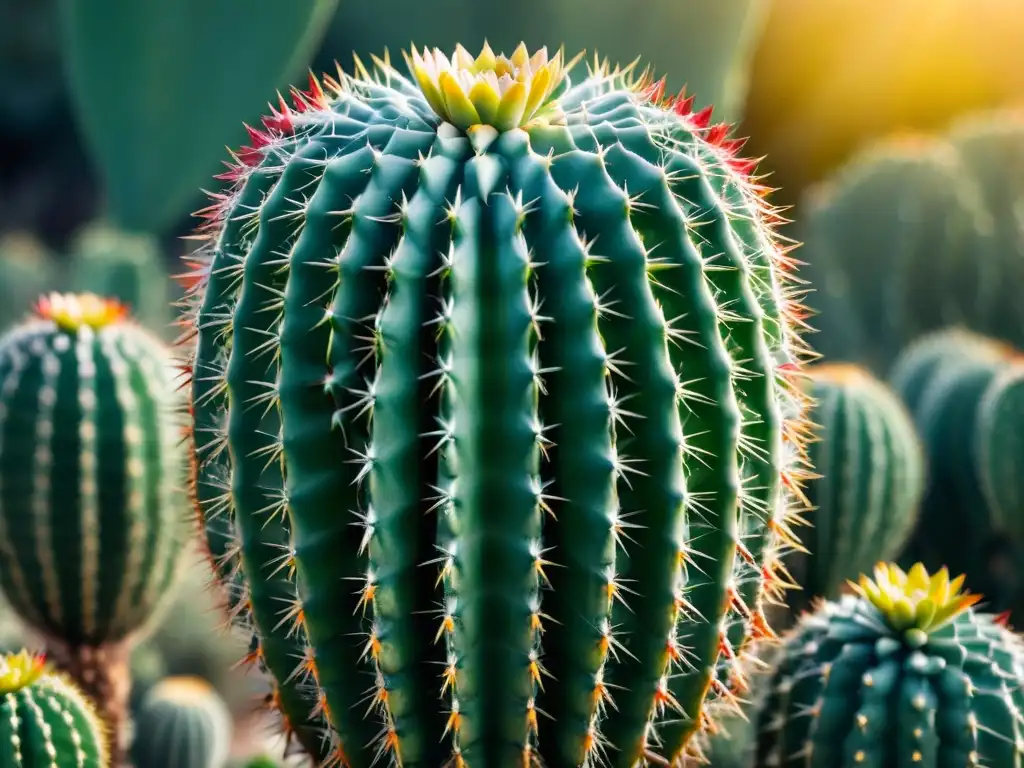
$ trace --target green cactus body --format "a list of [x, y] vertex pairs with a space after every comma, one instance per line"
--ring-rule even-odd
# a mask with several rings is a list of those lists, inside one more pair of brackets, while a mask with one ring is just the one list
[[[255, 655], [277, 680], [275, 701], [310, 752], [358, 768], [384, 755], [403, 766], [518, 766], [540, 758], [551, 765], [634, 765], [639, 759], [681, 759], [744, 682], [736, 664], [752, 638], [769, 633], [762, 610], [791, 537], [792, 489], [801, 478], [802, 394], [789, 382], [801, 354], [786, 259], [768, 226], [771, 215], [724, 132], [682, 103], [662, 100], [659, 86], [601, 69], [571, 88], [560, 77], [561, 59], [528, 58], [523, 47], [509, 60], [458, 52], [454, 63], [478, 83], [465, 94], [433, 53], [411, 57], [418, 88], [382, 61], [376, 78], [345, 78], [330, 99], [316, 86], [245, 159], [232, 192], [210, 210], [210, 246], [196, 291], [192, 401], [196, 501], [223, 576], [241, 573], [248, 590], [240, 609], [256, 630]], [[517, 71], [521, 81], [501, 96], [469, 69]]]
[[148, 235], [122, 232], [107, 224], [94, 223], [79, 232], [71, 251], [69, 264], [70, 270], [69, 282], [71, 290], [116, 299], [129, 307], [134, 318], [143, 326], [163, 336], [172, 336], [170, 327], [172, 319], [170, 283], [158, 242]]
[[1002, 372], [987, 389], [980, 404], [975, 439], [975, 454], [981, 488], [996, 527], [1010, 534], [1017, 543], [1024, 545], [1024, 441], [1022, 426], [1024, 422], [1024, 366], [1018, 362]]
[[918, 565], [908, 574], [882, 565], [873, 582], [862, 578], [855, 594], [822, 604], [815, 613], [808, 614], [786, 638], [766, 685], [769, 691], [759, 712], [756, 768], [852, 768], [1016, 766], [1024, 759], [1021, 712], [1024, 707], [1024, 643], [993, 616], [972, 611], [969, 606], [979, 597], [958, 594], [962, 577], [951, 583], [945, 569], [931, 577]]
[[837, 175], [808, 194], [805, 217], [800, 224], [808, 276], [817, 289], [810, 297], [822, 331], [816, 347], [827, 360], [850, 360], [866, 364], [878, 374], [884, 374], [902, 348], [920, 334], [977, 317], [992, 282], [1000, 276], [971, 254], [989, 219], [976, 186], [966, 175], [956, 151], [939, 140], [896, 139], [861, 154]]
[[43, 658], [23, 652], [0, 656], [0, 765], [12, 768], [106, 768], [110, 765], [104, 728], [93, 706], [79, 690], [62, 676], [47, 669]]
[[817, 476], [806, 484], [806, 494], [814, 510], [809, 519], [813, 528], [801, 540], [810, 553], [800, 557], [800, 564], [791, 570], [802, 588], [803, 601], [790, 597], [790, 608], [805, 608], [808, 600], [820, 597], [835, 599], [847, 581], [880, 561], [887, 561], [898, 554], [915, 527], [924, 490], [925, 456], [909, 413], [892, 390], [861, 367], [831, 364], [812, 367], [808, 372], [808, 391], [815, 404], [809, 418], [817, 425], [816, 440], [810, 444], [810, 462]]
[[0, 340], [0, 583], [14, 610], [44, 634], [55, 656], [99, 703], [115, 732], [127, 701], [128, 654], [126, 644], [153, 616], [171, 588], [189, 528], [180, 492], [185, 466], [175, 414], [176, 388], [171, 351], [129, 320], [120, 306], [96, 297], [54, 294], [40, 301], [36, 316], [9, 330]]
[[229, 756], [233, 726], [230, 713], [225, 703], [208, 683], [200, 678], [186, 677], [170, 677], [161, 681], [150, 690], [136, 715], [132, 759], [135, 768], [223, 768]]

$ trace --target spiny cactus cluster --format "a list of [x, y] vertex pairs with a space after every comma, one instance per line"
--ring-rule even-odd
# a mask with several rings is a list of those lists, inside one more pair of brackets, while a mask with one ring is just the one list
[[1024, 643], [993, 616], [970, 610], [981, 597], [962, 592], [963, 576], [951, 580], [945, 568], [932, 575], [919, 563], [907, 573], [893, 565], [878, 564], [872, 580], [862, 576], [853, 594], [822, 605], [814, 614], [808, 614], [783, 642], [781, 655], [767, 682], [770, 691], [759, 713], [755, 768], [884, 768], [902, 766], [975, 768], [1019, 765], [1024, 758]]
[[232, 719], [226, 704], [206, 681], [192, 677], [170, 677], [163, 680], [150, 690], [136, 715], [132, 754], [133, 768], [220, 768], [227, 762], [232, 734]]
[[54, 657], [93, 695], [116, 733], [126, 703], [128, 650], [131, 637], [152, 618], [172, 587], [189, 527], [181, 504], [185, 465], [174, 409], [176, 384], [171, 352], [127, 317], [121, 305], [92, 296], [51, 294], [40, 301], [35, 315], [0, 337], [0, 585], [19, 616], [44, 635]]
[[648, 78], [598, 62], [578, 84], [571, 84], [561, 54], [496, 56], [486, 45], [479, 56], [412, 51], [409, 78], [379, 59], [375, 71], [318, 83], [269, 116], [225, 177], [233, 186], [210, 206], [193, 298], [194, 328], [189, 338], [195, 502], [213, 557], [240, 619], [254, 630], [252, 658], [277, 681], [273, 698], [289, 729], [318, 760], [363, 768], [383, 759], [405, 766], [614, 765], [683, 760], [747, 686], [741, 662], [752, 640], [771, 634], [763, 609], [781, 590], [780, 559], [792, 545], [804, 465], [804, 394], [794, 383], [804, 351], [797, 334], [803, 318], [792, 262], [773, 234], [774, 213], [727, 129]]
[[0, 659], [0, 765], [12, 768], [106, 768], [110, 765], [106, 731], [92, 705], [80, 691], [62, 676], [47, 669], [44, 657], [22, 651], [16, 654], [5, 654]]
[[810, 461], [816, 476], [806, 484], [806, 494], [814, 510], [808, 517], [811, 526], [800, 542], [809, 550], [790, 570], [802, 588], [800, 595], [792, 592], [787, 603], [795, 610], [806, 607], [809, 600], [820, 597], [836, 598], [847, 581], [881, 560], [897, 556], [916, 525], [925, 485], [925, 457], [912, 420], [893, 390], [862, 368], [847, 364], [824, 364], [808, 368], [807, 388], [814, 405], [809, 417], [815, 425], [815, 438], [810, 447]]

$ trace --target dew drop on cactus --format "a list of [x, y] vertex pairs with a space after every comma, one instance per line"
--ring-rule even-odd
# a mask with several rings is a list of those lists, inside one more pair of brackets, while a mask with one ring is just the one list
[[971, 609], [981, 598], [963, 590], [964, 576], [951, 579], [945, 568], [931, 575], [920, 563], [906, 572], [894, 565], [878, 564], [871, 579], [863, 575], [852, 587], [854, 593], [822, 604], [785, 637], [767, 683], [768, 691], [759, 711], [756, 768], [840, 768], [898, 766], [973, 768], [1018, 765], [1024, 757], [1024, 742], [1019, 735], [1024, 704], [1024, 643], [995, 616]]
[[53, 294], [40, 299], [35, 314], [0, 337], [0, 583], [12, 606], [24, 620], [44, 635], [54, 662], [68, 671], [97, 702], [117, 739], [127, 700], [129, 651], [133, 635], [151, 620], [175, 581], [182, 548], [189, 531], [187, 511], [182, 507], [185, 463], [175, 411], [176, 387], [173, 355], [167, 347], [132, 322], [120, 304], [90, 294], [70, 295]]
[[521, 47], [507, 58], [485, 47], [480, 54], [412, 51], [408, 77], [386, 61], [311, 86], [275, 108], [223, 176], [232, 186], [208, 208], [191, 289], [193, 329], [185, 340], [190, 356], [194, 496], [213, 560], [240, 622], [254, 629], [251, 658], [276, 680], [271, 702], [292, 734], [321, 762], [364, 768], [382, 759], [401, 766], [631, 765], [694, 755], [722, 708], [734, 708], [746, 687], [742, 663], [753, 639], [771, 634], [763, 610], [781, 591], [780, 559], [795, 541], [791, 527], [803, 472], [804, 397], [794, 383], [804, 352], [794, 265], [772, 230], [776, 217], [729, 131], [649, 77], [596, 62], [576, 85], [569, 78], [574, 63]]

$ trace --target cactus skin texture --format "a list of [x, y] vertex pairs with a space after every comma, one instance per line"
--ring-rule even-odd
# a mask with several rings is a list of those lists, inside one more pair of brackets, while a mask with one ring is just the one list
[[229, 756], [232, 733], [232, 720], [228, 708], [209, 683], [200, 678], [190, 677], [171, 677], [163, 680], [150, 690], [135, 717], [135, 730], [132, 751], [133, 768], [222, 768]]
[[106, 768], [110, 765], [104, 727], [93, 706], [81, 692], [62, 675], [48, 670], [44, 657], [23, 652], [0, 656], [0, 764], [7, 768]]
[[919, 564], [906, 573], [893, 566], [878, 565], [873, 580], [862, 577], [853, 594], [821, 605], [784, 638], [781, 652], [767, 682], [769, 692], [759, 713], [756, 768], [888, 768], [895, 766], [930, 768], [972, 768], [1019, 765], [1024, 757], [1024, 741], [1020, 736], [1024, 721], [1024, 643], [996, 617], [970, 609], [980, 596], [960, 593], [963, 577], [951, 581], [945, 568], [932, 576]]
[[897, 556], [915, 527], [925, 486], [925, 457], [913, 421], [895, 392], [863, 368], [845, 364], [827, 364], [808, 368], [808, 392], [814, 404], [809, 416], [815, 427], [816, 440], [809, 446], [810, 458], [816, 477], [807, 482], [805, 491], [814, 510], [809, 519], [813, 527], [800, 540], [810, 553], [793, 558], [801, 564], [790, 568], [802, 589], [801, 598], [790, 594], [789, 605], [795, 612], [807, 606], [807, 600], [820, 597], [837, 599], [847, 580], [872, 567], [876, 562]]
[[222, 575], [248, 590], [235, 602], [256, 631], [253, 653], [278, 681], [274, 700], [291, 728], [321, 761], [364, 768], [379, 758], [403, 766], [609, 765], [630, 766], [644, 758], [681, 762], [745, 685], [739, 663], [752, 639], [770, 633], [762, 608], [780, 590], [779, 559], [795, 540], [789, 526], [801, 507], [793, 493], [802, 476], [799, 312], [786, 269], [792, 266], [769, 226], [774, 216], [727, 133], [644, 77], [598, 67], [573, 87], [559, 78], [562, 60], [518, 49], [509, 62], [485, 49], [477, 62], [462, 48], [454, 60], [461, 69], [512, 69], [520, 79], [499, 97], [480, 75], [467, 96], [436, 52], [410, 56], [417, 86], [382, 60], [371, 74], [314, 84], [241, 158], [234, 189], [207, 212], [209, 245], [196, 287], [192, 400], [196, 502]]
[[177, 396], [172, 351], [130, 320], [121, 305], [93, 296], [53, 294], [39, 301], [36, 315], [0, 336], [0, 583], [14, 610], [45, 636], [55, 662], [67, 670], [99, 704], [116, 739], [128, 697], [128, 657], [133, 635], [152, 618], [175, 582], [180, 555], [190, 529], [182, 507], [185, 463], [174, 407]]
[[129, 308], [134, 319], [143, 326], [162, 336], [170, 336], [172, 318], [170, 281], [163, 263], [163, 257], [158, 241], [145, 234], [123, 232], [108, 224], [96, 221], [79, 232], [72, 246], [69, 262], [70, 273], [69, 277], [70, 289], [77, 293], [90, 293], [118, 300]]

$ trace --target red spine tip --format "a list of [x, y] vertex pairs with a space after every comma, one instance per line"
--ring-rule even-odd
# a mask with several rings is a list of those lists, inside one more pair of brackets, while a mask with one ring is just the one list
[[707, 128], [710, 124], [713, 111], [713, 106], [709, 105], [698, 112], [693, 114], [691, 119], [694, 126], [699, 129]]

